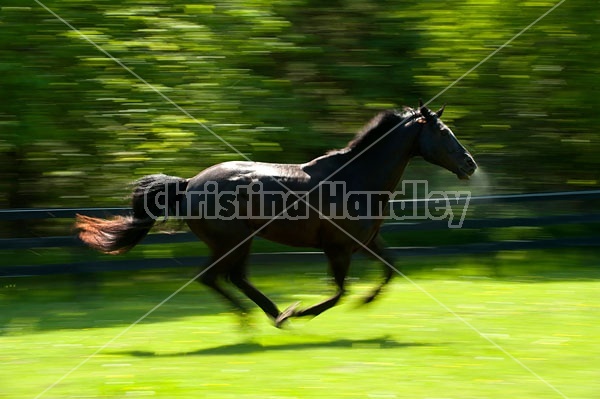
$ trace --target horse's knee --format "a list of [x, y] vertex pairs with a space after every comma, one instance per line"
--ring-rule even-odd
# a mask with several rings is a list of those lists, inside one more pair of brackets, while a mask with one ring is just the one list
[[245, 273], [241, 273], [238, 271], [232, 271], [227, 274], [227, 279], [233, 284], [237, 286], [239, 286], [247, 281]]
[[215, 285], [218, 275], [215, 273], [208, 271], [204, 271], [201, 275], [197, 277], [196, 281], [206, 286], [207, 286], [211, 287]]

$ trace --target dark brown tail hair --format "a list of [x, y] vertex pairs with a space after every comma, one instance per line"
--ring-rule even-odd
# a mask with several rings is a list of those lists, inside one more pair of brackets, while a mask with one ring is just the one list
[[158, 218], [176, 215], [188, 184], [188, 180], [173, 176], [161, 174], [145, 176], [135, 182], [136, 186], [132, 194], [132, 214], [125, 216], [117, 216], [111, 219], [103, 219], [76, 214], [75, 228], [79, 238], [90, 247], [102, 252], [110, 254], [119, 254], [127, 252], [140, 242], [148, 233]]

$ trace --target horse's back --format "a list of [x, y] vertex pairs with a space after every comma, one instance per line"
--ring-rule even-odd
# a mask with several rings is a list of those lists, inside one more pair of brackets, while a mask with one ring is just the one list
[[266, 189], [270, 191], [281, 191], [310, 189], [311, 176], [301, 169], [301, 165], [295, 164], [283, 164], [259, 162], [239, 161], [229, 161], [212, 166], [204, 170], [190, 180], [189, 187], [195, 189], [202, 186], [213, 183], [224, 189], [232, 188], [242, 185], [247, 185], [259, 183]]

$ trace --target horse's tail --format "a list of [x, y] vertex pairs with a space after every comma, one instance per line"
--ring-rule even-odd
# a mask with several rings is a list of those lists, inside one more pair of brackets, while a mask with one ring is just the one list
[[148, 233], [158, 218], [178, 214], [179, 206], [188, 184], [188, 180], [177, 177], [160, 174], [143, 176], [136, 182], [136, 186], [132, 194], [132, 214], [125, 216], [117, 216], [109, 220], [81, 215], [77, 214], [75, 228], [80, 239], [89, 246], [104, 253], [119, 254], [126, 252], [139, 243]]

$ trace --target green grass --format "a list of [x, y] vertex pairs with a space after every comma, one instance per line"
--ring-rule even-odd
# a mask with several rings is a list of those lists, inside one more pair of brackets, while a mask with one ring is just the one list
[[[555, 390], [570, 398], [592, 398], [600, 392], [600, 270], [597, 251], [549, 251], [545, 252], [515, 252], [469, 257], [407, 259], [404, 270], [416, 285], [398, 277], [380, 299], [369, 306], [356, 308], [357, 300], [375, 284], [378, 272], [375, 264], [354, 265], [348, 298], [339, 306], [312, 320], [296, 319], [284, 330], [276, 330], [259, 311], [253, 313], [249, 325], [243, 327], [226, 306], [201, 286], [191, 285], [134, 327], [128, 326], [186, 282], [193, 270], [161, 272], [103, 274], [95, 276], [30, 278], [1, 280], [0, 313], [0, 398], [33, 398], [89, 357], [88, 361], [42, 396], [47, 398], [151, 396], [169, 398], [545, 398], [562, 398]], [[283, 308], [293, 302], [314, 303], [331, 291], [322, 265], [294, 265], [281, 269], [253, 265], [253, 280]], [[121, 333], [119, 337], [93, 357], [89, 356]]]

